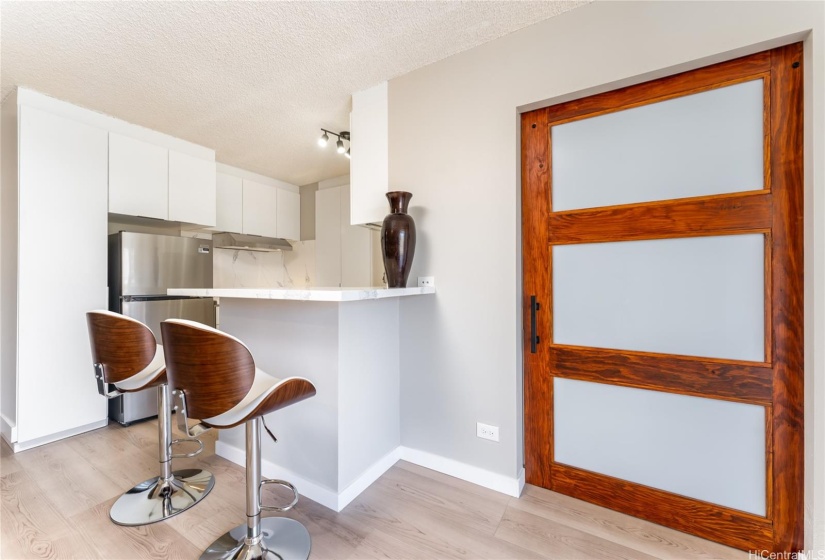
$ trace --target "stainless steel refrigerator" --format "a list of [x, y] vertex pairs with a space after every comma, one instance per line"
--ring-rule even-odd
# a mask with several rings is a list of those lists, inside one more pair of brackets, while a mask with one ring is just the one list
[[[160, 345], [161, 341], [160, 323], [167, 318], [180, 318], [194, 320], [214, 327], [217, 319], [214, 298], [168, 296], [166, 292], [168, 288], [212, 288], [213, 276], [212, 241], [199, 239], [141, 233], [121, 232], [109, 236], [108, 284], [110, 309], [141, 321], [151, 329]], [[111, 419], [125, 425], [157, 415], [157, 392], [154, 388], [127, 394], [109, 401], [109, 415]]]

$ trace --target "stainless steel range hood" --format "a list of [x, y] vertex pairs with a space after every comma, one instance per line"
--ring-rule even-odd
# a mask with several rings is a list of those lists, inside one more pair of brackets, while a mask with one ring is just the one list
[[212, 235], [213, 246], [216, 248], [264, 252], [285, 251], [292, 251], [293, 249], [290, 243], [285, 239], [228, 233], [217, 233]]

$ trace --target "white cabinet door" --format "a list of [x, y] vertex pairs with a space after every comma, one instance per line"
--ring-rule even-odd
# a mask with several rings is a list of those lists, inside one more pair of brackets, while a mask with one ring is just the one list
[[243, 179], [243, 234], [277, 237], [277, 188], [245, 179]]
[[282, 189], [277, 189], [277, 237], [292, 240], [300, 240], [300, 194]]
[[316, 191], [316, 284], [320, 287], [339, 287], [342, 281], [341, 270], [341, 229], [342, 225], [341, 198], [341, 187], [324, 189]]
[[25, 442], [106, 420], [108, 404], [98, 393], [94, 377], [85, 314], [89, 310], [107, 308], [107, 131], [25, 106], [20, 106], [19, 155], [18, 384], [18, 404], [17, 415], [18, 441]]
[[217, 199], [216, 218], [216, 230], [237, 233], [243, 233], [243, 182], [241, 178], [223, 173], [217, 173], [216, 178]]
[[365, 227], [349, 225], [350, 207], [349, 186], [343, 186], [316, 191], [316, 284], [321, 287], [367, 287], [372, 285], [372, 254], [371, 231]]
[[351, 127], [352, 137], [351, 147], [350, 182], [352, 207], [347, 222], [353, 224], [381, 223], [387, 212], [386, 194], [389, 183], [388, 160], [388, 90], [387, 81], [383, 83], [352, 95]]
[[109, 133], [109, 166], [108, 173], [109, 195], [109, 212], [135, 216], [140, 216], [167, 220], [169, 215], [168, 194], [168, 157], [169, 151], [165, 148], [114, 133]]
[[354, 226], [349, 224], [350, 210], [350, 187], [341, 187], [340, 205], [341, 241], [341, 287], [369, 287], [372, 283], [371, 236], [371, 230], [361, 226]]
[[216, 222], [216, 162], [169, 150], [169, 220], [209, 226], [214, 226]]

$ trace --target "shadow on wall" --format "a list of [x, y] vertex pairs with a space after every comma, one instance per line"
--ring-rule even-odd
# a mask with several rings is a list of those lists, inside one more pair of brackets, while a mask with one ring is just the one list
[[430, 254], [430, 239], [425, 226], [429, 211], [426, 207], [416, 206], [411, 201], [409, 212], [415, 222], [416, 230], [416, 240], [415, 253], [407, 285], [409, 287], [413, 287], [417, 286], [417, 276], [433, 275], [429, 268], [430, 265], [428, 257]]

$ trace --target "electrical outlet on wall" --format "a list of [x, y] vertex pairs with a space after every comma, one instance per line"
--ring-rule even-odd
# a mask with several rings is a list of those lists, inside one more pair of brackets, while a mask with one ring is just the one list
[[418, 287], [435, 287], [435, 281], [433, 276], [428, 276], [430, 277], [418, 277]]
[[477, 425], [477, 437], [484, 439], [490, 440], [495, 442], [499, 442], [499, 427], [485, 424], [478, 422]]

